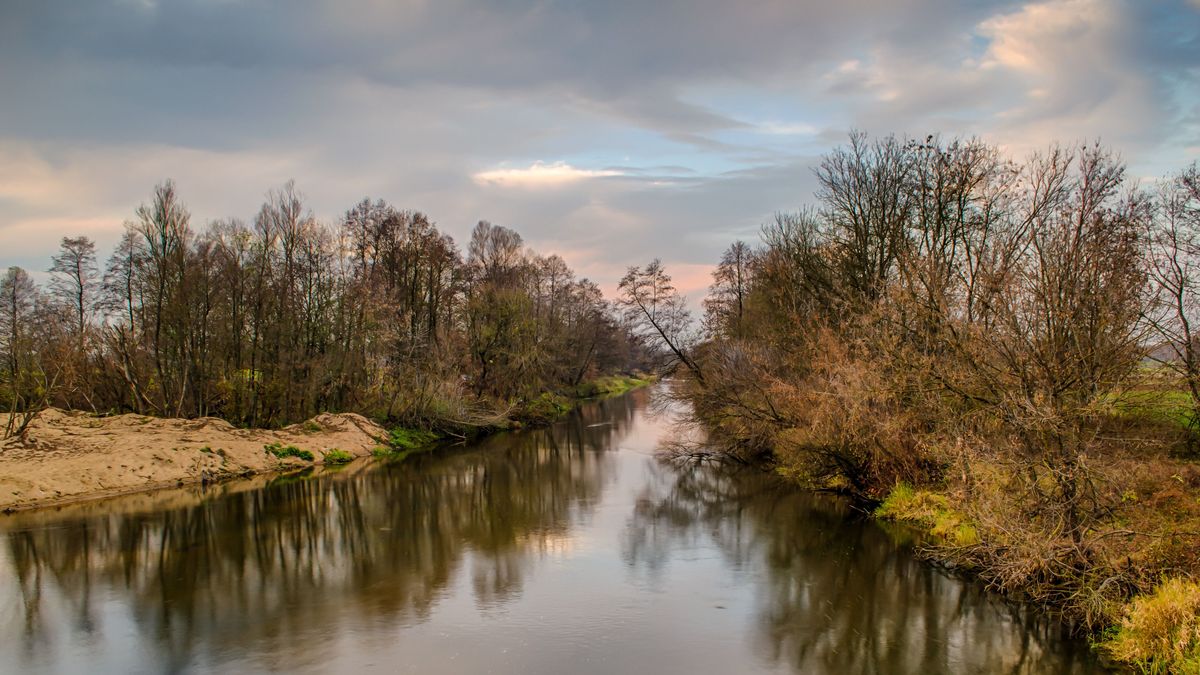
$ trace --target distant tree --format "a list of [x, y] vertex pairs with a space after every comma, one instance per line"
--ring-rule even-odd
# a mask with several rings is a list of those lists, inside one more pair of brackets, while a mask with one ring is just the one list
[[54, 362], [52, 371], [45, 370], [42, 355], [53, 355], [55, 345], [46, 339], [51, 334], [41, 331], [39, 308], [45, 312], [43, 299], [33, 281], [24, 269], [15, 266], [9, 268], [0, 282], [0, 345], [5, 363], [0, 382], [9, 411], [4, 430], [5, 437], [21, 433], [37, 411], [44, 407], [54, 392], [59, 364]]
[[535, 334], [534, 300], [524, 287], [522, 278], [529, 269], [520, 235], [515, 231], [481, 220], [473, 230], [468, 252], [469, 286], [466, 308], [469, 347], [475, 371], [474, 388], [477, 395], [488, 393], [503, 398], [511, 397], [524, 385], [537, 384], [529, 380], [539, 356], [536, 352]]
[[33, 315], [37, 298], [37, 289], [28, 273], [22, 267], [9, 267], [0, 283], [0, 338], [10, 383], [18, 379], [22, 363], [23, 352], [31, 347], [28, 341], [33, 322]]
[[138, 270], [141, 260], [141, 248], [132, 223], [127, 222], [121, 238], [107, 262], [101, 285], [99, 305], [103, 313], [113, 320], [124, 324], [131, 330], [137, 327], [138, 320], [136, 314], [137, 309], [140, 305]]
[[683, 298], [678, 294], [660, 260], [656, 259], [644, 267], [631, 266], [620, 282], [617, 302], [623, 309], [630, 324], [640, 337], [659, 343], [670, 355], [668, 366], [683, 364], [701, 384], [704, 380], [700, 366], [690, 353], [694, 340], [692, 320]]
[[54, 296], [71, 309], [75, 319], [75, 329], [81, 343], [85, 333], [89, 316], [95, 305], [95, 294], [98, 274], [94, 242], [85, 236], [63, 238], [61, 244], [59, 253], [54, 256], [49, 271], [52, 275], [50, 287]]
[[480, 278], [484, 283], [507, 285], [515, 283], [515, 276], [524, 262], [522, 237], [516, 232], [504, 227], [493, 225], [487, 221], [480, 221], [473, 230], [468, 250], [468, 262], [479, 268]]
[[1180, 375], [1191, 397], [1193, 412], [1189, 421], [1194, 427], [1200, 423], [1200, 164], [1194, 163], [1165, 183], [1158, 196], [1157, 216], [1150, 234], [1149, 274], [1157, 290], [1147, 316], [1149, 324], [1158, 342], [1151, 354], [1153, 358]]
[[704, 302], [706, 327], [711, 334], [739, 338], [745, 335], [744, 325], [747, 301], [749, 293], [754, 255], [752, 250], [742, 241], [736, 241], [722, 254], [722, 258], [712, 274], [713, 280], [708, 296]]
[[317, 221], [292, 182], [270, 192], [249, 227], [234, 219], [215, 221], [196, 231], [173, 183], [158, 184], [149, 202], [139, 207], [98, 278], [94, 245], [86, 237], [66, 238], [50, 265], [52, 297], [44, 299], [24, 271], [10, 271], [7, 282], [7, 318], [0, 319], [0, 404], [22, 412], [47, 405], [180, 416], [220, 415], [242, 425], [271, 426], [300, 420], [325, 410], [352, 410], [397, 421], [458, 424], [494, 423], [496, 411], [548, 392], [575, 387], [584, 376], [622, 371], [639, 356], [594, 285], [578, 280], [563, 259], [529, 252], [517, 232], [482, 221], [473, 232], [466, 262], [453, 242], [425, 214], [366, 199], [350, 209], [336, 227]]

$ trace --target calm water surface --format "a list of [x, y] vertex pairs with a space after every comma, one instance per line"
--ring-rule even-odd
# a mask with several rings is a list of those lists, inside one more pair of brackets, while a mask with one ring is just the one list
[[341, 471], [131, 498], [0, 518], [0, 671], [15, 673], [306, 672], [521, 673], [1081, 673], [1099, 670], [1085, 646], [916, 560], [900, 534], [858, 518], [840, 501], [799, 492], [756, 470], [674, 466], [655, 460], [659, 442], [674, 433], [669, 420], [646, 409], [649, 390], [591, 405], [552, 429], [494, 437], [478, 445], [389, 465], [361, 461]]

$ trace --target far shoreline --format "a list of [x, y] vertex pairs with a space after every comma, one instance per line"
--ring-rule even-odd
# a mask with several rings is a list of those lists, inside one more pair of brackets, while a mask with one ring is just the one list
[[[0, 514], [13, 515], [166, 490], [231, 485], [261, 477], [271, 478], [307, 469], [360, 464], [360, 460], [374, 456], [394, 458], [436, 446], [443, 439], [429, 431], [405, 430], [400, 447], [389, 430], [357, 413], [325, 413], [278, 430], [238, 428], [220, 418], [164, 418], [135, 414], [106, 416], [49, 408], [38, 412], [24, 432], [0, 443]], [[575, 397], [544, 397], [523, 423], [514, 420], [508, 428], [536, 427], [554, 422], [582, 403], [628, 393], [658, 381], [653, 377], [608, 377], [590, 383]], [[481, 429], [481, 436], [503, 429]]]

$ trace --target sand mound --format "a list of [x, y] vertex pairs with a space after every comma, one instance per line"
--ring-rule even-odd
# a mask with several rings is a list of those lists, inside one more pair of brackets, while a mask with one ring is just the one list
[[155, 488], [305, 466], [311, 463], [295, 457], [277, 458], [263, 447], [274, 442], [312, 452], [315, 464], [322, 464], [324, 452], [337, 448], [358, 457], [368, 455], [387, 435], [385, 430], [357, 413], [321, 414], [307, 422], [276, 431], [239, 429], [218, 418], [168, 419], [131, 414], [103, 417], [51, 408], [39, 413], [22, 434], [0, 444], [0, 509], [8, 510]]

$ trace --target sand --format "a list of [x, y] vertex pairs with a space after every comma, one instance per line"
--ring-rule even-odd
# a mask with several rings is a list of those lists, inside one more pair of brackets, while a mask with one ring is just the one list
[[[358, 457], [366, 456], [386, 438], [388, 432], [359, 414], [322, 414], [309, 421], [276, 431], [239, 429], [218, 418], [166, 419], [131, 414], [103, 417], [51, 408], [39, 413], [23, 434], [0, 443], [0, 509], [7, 512], [154, 489], [198, 483], [210, 483], [237, 477], [323, 464], [323, 453], [336, 448]], [[313, 452], [313, 463], [295, 457], [277, 458], [263, 447], [274, 442]]]

